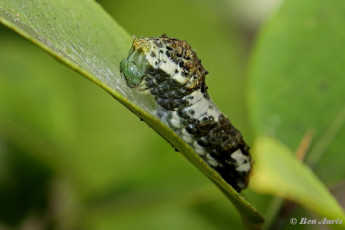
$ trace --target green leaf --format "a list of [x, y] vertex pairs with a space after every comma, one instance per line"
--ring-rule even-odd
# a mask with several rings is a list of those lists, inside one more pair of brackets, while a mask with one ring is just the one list
[[22, 0], [0, 0], [0, 21], [49, 53], [61, 62], [80, 73], [104, 89], [141, 118], [161, 135], [182, 152], [185, 157], [213, 181], [217, 184], [238, 209], [247, 227], [252, 229], [259, 228], [263, 220], [253, 207], [236, 192], [213, 170], [202, 161], [198, 155], [171, 130], [152, 115], [153, 106], [152, 99], [144, 96], [128, 88], [119, 72], [119, 61], [126, 56], [131, 44], [130, 36], [99, 7], [93, 0], [74, 0], [70, 1], [64, 0], [45, 1], [41, 0], [30, 1]]
[[344, 44], [345, 36], [344, 24], [345, 18], [345, 2], [341, 0], [327, 1], [320, 1], [308, 0], [304, 1], [294, 0], [288, 0], [277, 14], [264, 28], [258, 40], [251, 64], [249, 96], [254, 130], [257, 135], [270, 135], [274, 136], [285, 144], [291, 149], [296, 150], [304, 136], [311, 131], [315, 133], [310, 150], [307, 152], [306, 161], [315, 171], [322, 181], [329, 185], [334, 185], [345, 180], [345, 168], [343, 164], [345, 157], [343, 153], [343, 141], [345, 137], [345, 107], [344, 92], [345, 80], [344, 76], [345, 68], [345, 48]]
[[[344, 216], [336, 202], [325, 188], [312, 173], [293, 156], [303, 139], [310, 133], [314, 133], [310, 147], [306, 153], [306, 162], [314, 171], [317, 176], [328, 186], [337, 184], [345, 179], [343, 144], [345, 137], [345, 103], [343, 95], [345, 81], [344, 76], [345, 48], [343, 44], [345, 39], [345, 32], [343, 28], [345, 19], [345, 2], [341, 0], [328, 1], [298, 0], [287, 0], [275, 16], [270, 19], [261, 32], [252, 57], [249, 75], [249, 98], [253, 128], [256, 136], [272, 136], [287, 147], [265, 138], [256, 140], [254, 166], [256, 173], [251, 180], [251, 187], [257, 190], [291, 199], [324, 216]], [[260, 178], [263, 184], [258, 183]]]
[[331, 219], [345, 219], [345, 215], [342, 209], [335, 199], [324, 185], [319, 180], [308, 167], [294, 157], [292, 151], [277, 140], [273, 138], [263, 136], [258, 138], [255, 143], [253, 151], [256, 167], [251, 179], [250, 187], [260, 192], [273, 194], [280, 197], [295, 201], [310, 209], [324, 217]]

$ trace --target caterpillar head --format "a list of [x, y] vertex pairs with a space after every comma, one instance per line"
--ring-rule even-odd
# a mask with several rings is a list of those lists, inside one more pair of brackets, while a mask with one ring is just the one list
[[132, 47], [127, 58], [123, 59], [120, 64], [120, 70], [124, 76], [129, 87], [138, 89], [142, 91], [155, 87], [160, 83], [157, 77], [158, 75], [159, 79], [174, 81], [175, 85], [183, 87], [187, 90], [193, 91], [202, 87], [205, 87], [205, 77], [207, 72], [201, 64], [195, 53], [187, 42], [164, 36], [153, 38], [148, 37], [142, 38], [134, 38]]
[[133, 43], [132, 47], [129, 52], [128, 57], [124, 58], [120, 63], [120, 70], [121, 72], [124, 76], [129, 87], [134, 88], [138, 87], [143, 81], [143, 78], [146, 74], [146, 70], [148, 66], [148, 62], [145, 58], [144, 49], [144, 47], [138, 46], [135, 39]]

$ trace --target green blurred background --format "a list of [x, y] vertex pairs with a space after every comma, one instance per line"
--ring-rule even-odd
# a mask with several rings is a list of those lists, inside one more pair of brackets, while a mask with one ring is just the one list
[[[243, 229], [239, 215], [222, 193], [202, 174], [143, 122], [99, 87], [59, 63], [40, 49], [1, 25], [0, 30], [0, 229], [11, 229], [15, 227], [22, 229], [199, 229]], [[280, 1], [266, 0], [259, 3], [221, 0], [216, 3], [210, 0], [171, 0], [167, 1], [151, 0], [144, 1], [100, 0], [99, 2], [113, 18], [131, 34], [138, 36], [159, 36], [164, 33], [188, 41], [197, 52], [209, 74], [207, 80], [211, 97], [242, 133], [251, 146], [253, 139], [246, 102], [246, 85], [247, 67], [256, 33], [267, 16], [271, 14]], [[246, 190], [243, 195], [264, 215], [271, 198]], [[296, 215], [305, 216], [304, 210], [298, 209]]]

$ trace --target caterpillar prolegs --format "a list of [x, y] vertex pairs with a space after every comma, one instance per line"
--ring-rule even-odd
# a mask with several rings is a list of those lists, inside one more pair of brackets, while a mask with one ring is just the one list
[[127, 57], [120, 62], [120, 69], [126, 80], [128, 86], [136, 89], [143, 93], [149, 93], [154, 96], [157, 106], [157, 116], [179, 135], [183, 140], [189, 144], [208, 165], [216, 170], [235, 190], [240, 191], [247, 187], [251, 168], [251, 158], [249, 154], [249, 148], [243, 140], [241, 133], [232, 125], [228, 118], [224, 115], [220, 111], [210, 98], [207, 92], [207, 87], [205, 83], [205, 77], [208, 73], [204, 68], [189, 44], [184, 41], [162, 35], [161, 37], [153, 37], [135, 38], [132, 46]]

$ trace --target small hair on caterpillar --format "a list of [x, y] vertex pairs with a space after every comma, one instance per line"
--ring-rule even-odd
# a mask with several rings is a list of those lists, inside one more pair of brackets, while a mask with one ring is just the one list
[[120, 70], [124, 77], [128, 87], [134, 88], [140, 92], [152, 94], [157, 104], [157, 117], [160, 119], [179, 135], [208, 165], [216, 170], [223, 178], [227, 182], [238, 192], [247, 187], [252, 166], [252, 162], [248, 146], [244, 141], [240, 132], [233, 126], [228, 118], [221, 112], [210, 98], [207, 89], [205, 78], [208, 73], [202, 65], [200, 60], [187, 42], [179, 39], [169, 37], [164, 34], [160, 37], [152, 37], [134, 38], [132, 46], [127, 57], [122, 60], [120, 64]]

